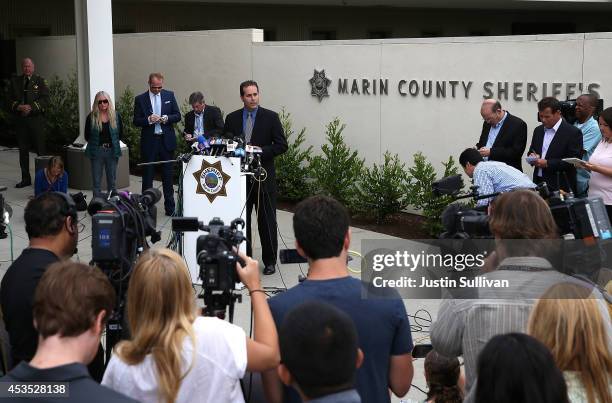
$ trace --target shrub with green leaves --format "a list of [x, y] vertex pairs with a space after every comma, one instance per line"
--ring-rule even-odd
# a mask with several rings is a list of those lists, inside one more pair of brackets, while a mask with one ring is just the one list
[[327, 143], [321, 146], [322, 155], [316, 156], [311, 159], [310, 169], [314, 180], [316, 192], [330, 196], [341, 202], [351, 210], [354, 211], [355, 201], [357, 190], [357, 184], [361, 178], [364, 164], [364, 159], [359, 159], [357, 151], [353, 151], [346, 145], [342, 133], [346, 125], [341, 123], [339, 118], [336, 118], [326, 126], [326, 131]]
[[56, 75], [48, 82], [49, 88], [49, 104], [45, 111], [45, 120], [47, 128], [46, 140], [47, 148], [47, 152], [51, 154], [64, 154], [64, 146], [71, 144], [79, 135], [81, 129], [79, 125], [78, 84], [76, 74], [74, 72], [68, 76], [67, 82], [61, 79]]
[[311, 194], [311, 185], [308, 180], [309, 176], [309, 167], [308, 165], [309, 157], [312, 151], [312, 145], [302, 150], [302, 146], [305, 141], [305, 133], [306, 129], [302, 128], [296, 137], [292, 125], [291, 113], [286, 112], [283, 107], [279, 116], [285, 135], [288, 144], [288, 148], [286, 152], [275, 158], [276, 174], [276, 178], [278, 189], [279, 199], [290, 201], [299, 201], [307, 197]]
[[397, 154], [393, 155], [387, 151], [384, 155], [384, 162], [365, 169], [357, 193], [357, 203], [358, 209], [362, 214], [375, 216], [377, 224], [382, 224], [387, 216], [402, 211], [407, 205], [406, 194], [407, 178], [407, 174], [404, 163], [401, 163]]
[[[442, 231], [441, 216], [444, 209], [447, 205], [453, 201], [450, 196], [434, 196], [432, 189], [432, 183], [437, 180], [436, 171], [434, 167], [421, 152], [414, 154], [414, 165], [408, 169], [408, 180], [406, 201], [416, 209], [422, 210], [425, 217], [424, 229], [432, 236], [438, 236]], [[444, 173], [442, 177], [458, 174], [458, 169], [452, 156], [450, 156], [448, 160], [442, 163], [444, 167]]]
[[140, 162], [140, 142], [141, 130], [133, 124], [134, 102], [135, 95], [128, 85], [117, 101], [115, 107], [121, 116], [123, 125], [123, 142], [129, 147], [129, 157], [130, 167], [134, 167]]
[[16, 145], [16, 135], [13, 123], [14, 116], [10, 109], [11, 100], [10, 91], [10, 80], [4, 79], [0, 81], [0, 145], [12, 147]]

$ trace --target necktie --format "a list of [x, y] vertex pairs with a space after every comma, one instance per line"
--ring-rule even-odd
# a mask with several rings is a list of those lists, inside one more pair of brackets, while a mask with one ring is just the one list
[[197, 135], [201, 135], [203, 134], [202, 123], [202, 119], [201, 121], [202, 115], [203, 114], [197, 114], [196, 112], [195, 117], [195, 134]]
[[245, 134], [245, 142], [246, 144], [250, 143], [250, 142], [252, 135], [253, 127], [253, 123], [252, 112], [248, 112], [247, 115], [246, 125], [244, 130]]
[[[156, 115], [161, 116], [161, 105], [160, 94], [156, 94], [154, 98], [155, 101], [154, 104], [155, 105], [154, 112]], [[161, 134], [162, 132], [161, 124], [159, 122], [155, 124], [155, 133], [157, 134]]]

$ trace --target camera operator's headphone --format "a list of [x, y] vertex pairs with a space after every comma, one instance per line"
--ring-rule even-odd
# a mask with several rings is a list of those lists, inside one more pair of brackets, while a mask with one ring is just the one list
[[77, 220], [77, 211], [76, 205], [73, 199], [69, 194], [61, 192], [54, 191], [52, 193], [61, 197], [64, 202], [62, 205], [60, 212], [64, 217], [71, 217], [74, 225], [76, 226]]

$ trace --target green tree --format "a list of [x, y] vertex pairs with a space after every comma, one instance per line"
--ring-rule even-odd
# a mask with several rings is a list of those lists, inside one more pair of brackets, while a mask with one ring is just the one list
[[336, 118], [326, 126], [326, 131], [327, 143], [321, 146], [322, 155], [316, 156], [311, 159], [310, 168], [313, 177], [315, 181], [315, 188], [318, 193], [322, 193], [332, 197], [344, 204], [352, 211], [354, 211], [355, 199], [357, 192], [357, 185], [362, 175], [364, 163], [364, 159], [360, 159], [357, 151], [353, 151], [346, 145], [342, 133], [346, 125], [341, 123], [339, 118]]
[[406, 195], [408, 175], [405, 168], [405, 164], [401, 163], [397, 154], [393, 155], [387, 151], [384, 155], [384, 162], [365, 169], [357, 192], [357, 202], [361, 213], [368, 215], [374, 215], [378, 224], [382, 224], [387, 216], [402, 211], [407, 205]]
[[[416, 209], [422, 210], [425, 217], [424, 228], [432, 236], [437, 236], [442, 232], [441, 215], [445, 207], [453, 201], [451, 196], [435, 196], [432, 189], [432, 185], [437, 179], [436, 172], [434, 167], [421, 152], [414, 154], [414, 165], [408, 169], [408, 178], [406, 202], [411, 205]], [[443, 177], [459, 174], [458, 168], [452, 156], [450, 156], [448, 160], [442, 163], [444, 168], [444, 172]]]
[[140, 129], [133, 124], [134, 102], [135, 95], [128, 85], [114, 106], [121, 116], [123, 127], [123, 142], [129, 147], [129, 157], [130, 167], [133, 168], [140, 162]]
[[302, 146], [305, 141], [305, 135], [306, 129], [302, 128], [296, 137], [292, 125], [291, 113], [286, 112], [283, 107], [279, 116], [285, 135], [288, 145], [288, 150], [275, 158], [276, 174], [276, 179], [278, 188], [279, 198], [283, 200], [294, 201], [299, 201], [307, 197], [311, 194], [311, 185], [308, 180], [309, 178], [309, 167], [308, 165], [309, 157], [312, 152], [312, 145], [302, 150]]
[[47, 132], [46, 139], [48, 152], [55, 154], [64, 154], [64, 146], [71, 144], [80, 134], [79, 120], [78, 93], [78, 84], [76, 74], [73, 72], [68, 76], [67, 81], [60, 79], [57, 75], [53, 76], [49, 82], [49, 106], [45, 112], [45, 120], [47, 128]]

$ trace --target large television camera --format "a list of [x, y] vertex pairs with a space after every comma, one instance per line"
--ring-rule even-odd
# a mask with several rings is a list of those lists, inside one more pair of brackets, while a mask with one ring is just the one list
[[[575, 198], [571, 195], [563, 195], [559, 192], [550, 192], [546, 183], [542, 182], [535, 190], [548, 204], [561, 236], [567, 239], [599, 238], [603, 240], [612, 238], [612, 230], [605, 206], [601, 198], [591, 198], [581, 199]], [[487, 212], [482, 209], [476, 209], [457, 203], [448, 205], [442, 216], [442, 222], [445, 232], [441, 233], [439, 238], [488, 238], [492, 236], [489, 229]], [[477, 187], [471, 186], [471, 192], [462, 195], [459, 190], [463, 188], [463, 180], [461, 175], [453, 175], [432, 183], [432, 190], [435, 195], [450, 195], [454, 202], [460, 199], [471, 198], [477, 200], [496, 196], [500, 193], [484, 195], [479, 195]]]
[[147, 236], [153, 244], [161, 239], [161, 232], [156, 230], [156, 221], [157, 209], [155, 205], [161, 198], [161, 193], [158, 189], [150, 188], [141, 195], [124, 192], [120, 192], [106, 199], [97, 197], [90, 202], [87, 210], [92, 219], [92, 263], [99, 267], [108, 277], [116, 291], [118, 300], [116, 308], [109, 318], [106, 331], [106, 354], [108, 359], [114, 344], [123, 338], [127, 337], [127, 328], [124, 324], [125, 297], [132, 268], [139, 255], [150, 247]]
[[[560, 107], [561, 113], [563, 117], [568, 123], [573, 125], [577, 120], [576, 113], [576, 103], [577, 99], [568, 99], [564, 101], [560, 101]], [[598, 99], [596, 107], [593, 115], [596, 121], [599, 115], [603, 110], [604, 104], [603, 99]], [[538, 114], [538, 122], [540, 120]]]
[[[546, 184], [542, 183], [535, 190], [547, 202], [561, 237], [556, 244], [550, 242], [546, 245], [549, 250], [544, 257], [559, 270], [570, 275], [578, 275], [596, 281], [602, 267], [609, 267], [612, 263], [612, 242], [608, 241], [612, 236], [612, 230], [605, 206], [601, 198], [576, 199], [571, 195], [563, 195], [558, 192], [550, 192]], [[442, 222], [445, 231], [439, 235], [439, 239], [463, 239], [455, 253], [463, 253], [466, 249], [479, 247], [486, 244], [479, 240], [492, 240], [493, 236], [490, 231], [487, 212], [454, 202], [443, 211]], [[474, 197], [474, 190], [466, 195], [458, 194], [463, 185], [461, 177], [457, 176], [445, 178], [433, 184], [434, 192], [440, 195], [451, 195], [454, 201], [468, 197]], [[525, 244], [520, 247], [529, 249], [530, 244]]]
[[235, 218], [228, 227], [219, 217], [213, 218], [207, 226], [196, 217], [179, 217], [172, 220], [172, 231], [177, 232], [187, 232], [204, 231], [209, 234], [199, 236], [197, 240], [196, 256], [199, 267], [199, 277], [202, 281], [202, 293], [198, 296], [204, 300], [204, 315], [209, 316], [214, 316], [224, 319], [226, 309], [229, 305], [229, 321], [233, 321], [234, 304], [237, 299], [241, 303], [240, 295], [234, 293], [236, 285], [239, 281], [236, 269], [236, 263], [245, 264], [235, 251], [245, 239], [242, 230], [246, 224], [242, 218]]

